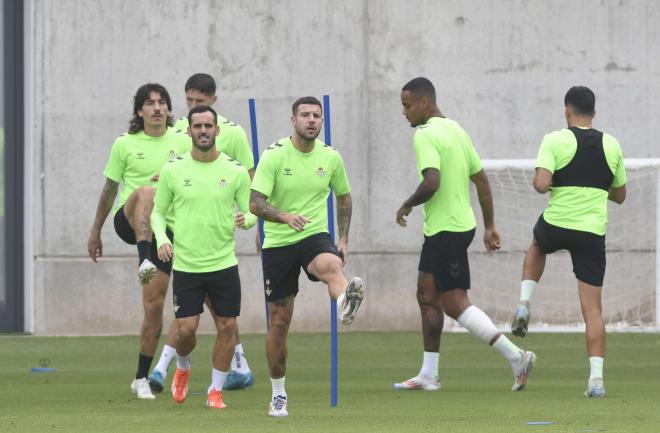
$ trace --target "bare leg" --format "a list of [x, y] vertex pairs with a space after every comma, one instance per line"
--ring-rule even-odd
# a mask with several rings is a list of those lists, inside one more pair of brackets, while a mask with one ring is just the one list
[[444, 313], [433, 275], [434, 274], [419, 272], [417, 283], [417, 299], [420, 310], [422, 322], [423, 343], [425, 352], [439, 352], [441, 337], [444, 323]]
[[546, 260], [546, 255], [541, 250], [535, 238], [533, 238], [532, 243], [526, 254], [523, 265], [523, 271], [522, 280], [532, 280], [538, 282], [543, 274]]
[[348, 282], [343, 272], [343, 264], [340, 258], [333, 254], [327, 253], [322, 253], [317, 256], [311, 261], [307, 267], [307, 271], [316, 277], [321, 281], [327, 284], [329, 293], [332, 299], [337, 299], [340, 295], [346, 291]]
[[176, 349], [178, 355], [183, 357], [188, 355], [193, 351], [196, 346], [196, 331], [199, 324], [200, 315], [181, 318], [177, 318], [176, 320], [178, 328], [178, 337]]
[[216, 326], [217, 334], [214, 346], [213, 361], [213, 368], [219, 371], [228, 372], [234, 352], [236, 328], [236, 317], [229, 317], [213, 316]]
[[153, 206], [153, 200], [155, 196], [155, 187], [144, 186], [137, 189], [130, 195], [124, 205], [124, 213], [131, 226], [135, 232], [137, 242], [145, 240], [151, 242], [152, 240], [152, 233], [150, 225], [150, 217]]
[[578, 280], [579, 299], [581, 304], [582, 314], [585, 321], [586, 329], [586, 338], [587, 350], [589, 357], [604, 357], [605, 351], [605, 327], [602, 315], [601, 292], [603, 288], [591, 285]]
[[169, 276], [165, 273], [159, 270], [156, 275], [150, 283], [143, 286], [143, 297], [144, 317], [140, 334], [140, 351], [145, 355], [152, 357], [154, 356], [162, 328], [163, 312], [163, 305], [169, 282]]
[[287, 336], [293, 313], [295, 297], [290, 296], [281, 300], [269, 303], [270, 316], [269, 317], [269, 328], [266, 340], [266, 352], [270, 375], [274, 379], [278, 379], [284, 377], [286, 372], [287, 344]]

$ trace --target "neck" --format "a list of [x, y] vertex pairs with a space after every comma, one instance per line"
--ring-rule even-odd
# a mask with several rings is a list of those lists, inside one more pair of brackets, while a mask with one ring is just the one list
[[144, 128], [144, 133], [152, 137], [160, 137], [164, 135], [166, 133], [167, 129], [167, 125], [149, 125], [145, 123]]
[[439, 117], [443, 118], [445, 117], [442, 113], [437, 106], [433, 108], [432, 108], [428, 115], [428, 117], [426, 118], [424, 123], [428, 122], [429, 119], [433, 117]]
[[302, 137], [296, 133], [290, 138], [293, 144], [296, 149], [304, 153], [311, 152], [314, 148], [315, 143], [316, 139], [308, 140]]
[[196, 161], [206, 163], [215, 161], [219, 157], [219, 153], [216, 147], [214, 146], [209, 150], [205, 152], [201, 150], [194, 146], [191, 152], [192, 159]]
[[592, 128], [592, 124], [593, 120], [591, 117], [581, 116], [576, 116], [567, 121], [569, 127], [573, 127]]

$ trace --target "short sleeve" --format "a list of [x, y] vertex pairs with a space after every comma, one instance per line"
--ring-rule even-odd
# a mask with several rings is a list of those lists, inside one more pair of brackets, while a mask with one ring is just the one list
[[438, 151], [427, 134], [420, 128], [415, 134], [413, 140], [417, 162], [418, 172], [420, 176], [424, 169], [429, 168], [440, 170], [440, 156]]
[[332, 174], [331, 183], [331, 187], [333, 188], [335, 195], [340, 196], [350, 193], [350, 186], [348, 178], [346, 172], [342, 157], [338, 152], [334, 152], [335, 154], [335, 159], [334, 168]]
[[620, 187], [626, 184], [627, 180], [627, 177], [624, 164], [624, 160], [622, 151], [620, 146], [616, 146], [618, 147], [617, 152], [617, 159], [618, 159], [616, 167], [614, 174], [614, 178], [611, 187]]
[[535, 168], [543, 168], [553, 173], [555, 172], [556, 166], [555, 156], [552, 149], [552, 139], [550, 134], [545, 135], [539, 149], [536, 161]]
[[150, 219], [152, 229], [157, 242], [158, 249], [162, 245], [170, 242], [166, 234], [166, 229], [167, 225], [166, 220], [166, 216], [172, 203], [173, 195], [170, 185], [170, 172], [169, 167], [165, 166], [162, 170], [157, 184], [153, 210]]
[[251, 149], [247, 138], [247, 134], [241, 126], [237, 125], [233, 128], [232, 135], [233, 144], [235, 155], [232, 157], [239, 162], [249, 170], [254, 168], [254, 161]]
[[277, 156], [274, 150], [265, 150], [255, 172], [253, 180], [252, 179], [251, 189], [263, 194], [267, 197], [271, 196], [274, 186], [275, 180], [277, 173]]
[[104, 176], [113, 181], [119, 183], [123, 179], [126, 163], [126, 158], [120, 138], [113, 143], [108, 161], [103, 172]]
[[473, 145], [471, 140], [468, 134], [466, 132], [466, 136], [468, 151], [468, 156], [469, 172], [470, 176], [475, 174], [482, 170], [482, 164], [479, 156], [476, 150]]

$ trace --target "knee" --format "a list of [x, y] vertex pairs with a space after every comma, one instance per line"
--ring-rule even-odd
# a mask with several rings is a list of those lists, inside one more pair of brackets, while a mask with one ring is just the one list
[[335, 260], [328, 261], [323, 268], [321, 273], [322, 273], [324, 277], [329, 278], [342, 274], [342, 267], [343, 269], [342, 263], [339, 259]]
[[236, 333], [237, 328], [236, 323], [236, 318], [229, 318], [219, 317], [217, 323], [217, 329], [219, 334], [227, 339], [231, 339]]
[[189, 324], [185, 323], [179, 323], [177, 333], [178, 331], [178, 338], [182, 340], [186, 340], [194, 336], [196, 330], [195, 327]]
[[154, 298], [144, 299], [144, 307], [145, 315], [150, 316], [159, 316], [162, 318], [164, 299], [157, 297], [152, 297]]
[[286, 334], [289, 328], [291, 320], [290, 316], [286, 314], [281, 314], [275, 313], [271, 314], [269, 322], [269, 328], [273, 333], [278, 334]]

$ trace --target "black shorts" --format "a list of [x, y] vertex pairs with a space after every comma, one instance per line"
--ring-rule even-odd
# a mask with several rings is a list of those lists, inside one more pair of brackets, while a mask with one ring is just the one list
[[264, 288], [268, 302], [273, 302], [298, 293], [298, 280], [301, 266], [311, 281], [320, 281], [315, 277], [307, 272], [307, 266], [317, 256], [323, 253], [331, 253], [341, 258], [338, 250], [327, 232], [312, 235], [296, 243], [286, 246], [263, 249], [261, 254], [264, 280]]
[[420, 272], [433, 274], [436, 286], [440, 292], [458, 288], [470, 289], [470, 273], [467, 250], [475, 235], [475, 229], [464, 232], [454, 232], [442, 231], [430, 237], [425, 236], [418, 268]]
[[173, 302], [175, 317], [181, 318], [199, 315], [204, 311], [203, 307], [206, 296], [208, 295], [213, 310], [217, 316], [226, 317], [236, 317], [240, 315], [241, 289], [238, 266], [234, 266], [217, 271], [200, 273], [191, 273], [174, 270], [173, 277]]
[[605, 246], [605, 237], [588, 232], [563, 228], [550, 224], [541, 215], [538, 220], [533, 230], [534, 236], [542, 252], [548, 254], [564, 249], [569, 251], [571, 256], [574, 274], [578, 280], [591, 285], [601, 287], [603, 283], [606, 265]]
[[[135, 245], [137, 243], [134, 230], [128, 221], [124, 213], [124, 208], [123, 206], [115, 213], [114, 220], [114, 227], [117, 234], [124, 242], [131, 245]], [[157, 243], [155, 237], [152, 237], [150, 256], [152, 261], [158, 269], [164, 272], [168, 275], [170, 275], [172, 270], [172, 261], [164, 262], [159, 260], [157, 252]], [[166, 234], [172, 244], [174, 238], [173, 233], [168, 229], [166, 229]]]

